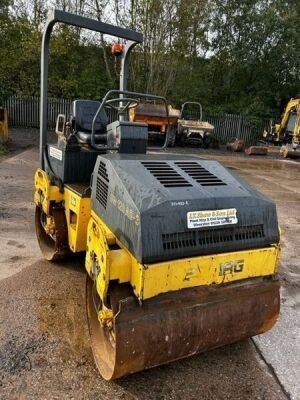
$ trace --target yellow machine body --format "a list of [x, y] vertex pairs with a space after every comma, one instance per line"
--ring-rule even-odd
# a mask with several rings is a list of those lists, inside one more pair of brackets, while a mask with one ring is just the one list
[[142, 301], [158, 295], [159, 294], [197, 286], [222, 284], [239, 280], [274, 275], [277, 270], [279, 251], [278, 244], [265, 248], [186, 258], [149, 264], [140, 264], [135, 258], [115, 236], [97, 215], [92, 211], [88, 229], [88, 246], [86, 256], [86, 269], [90, 276], [95, 275], [93, 271], [98, 268], [102, 272], [97, 277], [97, 292], [104, 302], [110, 280], [116, 280], [120, 283], [130, 283], [137, 298]]
[[140, 264], [129, 251], [116, 237], [99, 217], [92, 211], [89, 197], [82, 197], [66, 185], [62, 194], [57, 185], [50, 184], [47, 174], [39, 168], [35, 175], [35, 188], [34, 201], [36, 205], [41, 205], [44, 212], [47, 216], [46, 230], [50, 231], [54, 229], [54, 223], [50, 211], [51, 204], [63, 202], [68, 229], [69, 247], [73, 253], [86, 251], [86, 269], [90, 276], [97, 275], [97, 291], [104, 304], [106, 300], [106, 296], [110, 281], [117, 281], [121, 283], [130, 283], [137, 298], [142, 301], [158, 295], [158, 294], [192, 287], [212, 284], [217, 285], [250, 278], [274, 275], [277, 271], [279, 248], [279, 244], [264, 248], [186, 258], [149, 264]]
[[8, 113], [6, 109], [2, 107], [0, 107], [0, 143], [7, 143], [8, 139]]
[[43, 211], [47, 216], [47, 223], [44, 229], [50, 233], [55, 230], [53, 217], [51, 216], [50, 207], [55, 203], [64, 203], [65, 214], [68, 230], [69, 249], [74, 253], [86, 251], [86, 237], [87, 227], [90, 217], [91, 212], [90, 205], [90, 197], [82, 197], [71, 188], [65, 185], [62, 193], [57, 185], [51, 184], [48, 176], [44, 170], [38, 169], [35, 174], [35, 186], [34, 201], [37, 206], [41, 205]]
[[[67, 237], [67, 248], [72, 253], [86, 252], [85, 266], [89, 276], [87, 283], [87, 310], [91, 343], [96, 363], [103, 377], [108, 380], [113, 379], [141, 370], [165, 363], [264, 332], [272, 327], [278, 318], [279, 310], [279, 285], [276, 277], [280, 247], [277, 242], [269, 247], [184, 258], [147, 264], [140, 263], [91, 208], [90, 196], [81, 196], [76, 190], [76, 185], [65, 185], [61, 188], [50, 180], [46, 172], [38, 168], [35, 175], [34, 201], [37, 207], [36, 221], [38, 238], [43, 251], [42, 242]], [[55, 244], [54, 255], [65, 255], [65, 249], [56, 248]], [[64, 215], [57, 219], [55, 210], [58, 208]], [[45, 257], [55, 261], [56, 257], [49, 257], [44, 253]], [[47, 236], [41, 235], [41, 229]], [[148, 353], [147, 349], [155, 349]]]
[[[273, 136], [272, 138], [274, 143], [281, 143], [284, 138], [283, 136], [289, 120], [289, 118], [292, 112], [296, 111], [297, 115], [294, 126], [292, 136], [292, 141], [295, 145], [299, 145], [300, 125], [300, 98], [291, 98], [286, 106], [284, 111], [281, 117], [280, 123], [275, 124], [271, 126], [271, 132]], [[264, 138], [268, 138], [269, 132], [265, 130], [263, 133]]]
[[[96, 364], [103, 378], [109, 380], [160, 365], [260, 334], [271, 328], [278, 318], [280, 306], [279, 285], [277, 270], [280, 247], [275, 203], [261, 196], [216, 162], [183, 156], [147, 154], [147, 137], [165, 138], [162, 148], [174, 145], [180, 111], [171, 108], [164, 97], [122, 90], [127, 87], [128, 56], [136, 44], [142, 42], [142, 35], [136, 32], [54, 9], [47, 21], [43, 37], [41, 64], [40, 168], [36, 171], [34, 197], [36, 234], [44, 258], [50, 261], [60, 260], [71, 254], [85, 253], [85, 267], [87, 271], [86, 306], [89, 337]], [[72, 102], [70, 117], [59, 113], [56, 126], [57, 143], [49, 143], [47, 124], [49, 42], [53, 26], [57, 21], [121, 38], [126, 41], [120, 57], [120, 90], [109, 90], [100, 102], [78, 98]]]
[[277, 140], [280, 140], [280, 135], [287, 125], [289, 119], [290, 113], [294, 110], [296, 111], [297, 115], [293, 131], [293, 143], [295, 143], [299, 144], [300, 116], [300, 99], [296, 98], [292, 98], [288, 103], [284, 111], [280, 124], [276, 125], [275, 126], [275, 131], [277, 134]]

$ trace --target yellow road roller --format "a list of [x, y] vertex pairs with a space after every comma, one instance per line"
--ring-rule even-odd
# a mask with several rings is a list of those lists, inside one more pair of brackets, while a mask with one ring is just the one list
[[[265, 332], [273, 326], [278, 317], [280, 304], [277, 268], [280, 249], [278, 224], [275, 204], [216, 161], [171, 154], [164, 152], [169, 139], [168, 134], [161, 149], [149, 153], [147, 123], [130, 121], [128, 113], [143, 101], [161, 102], [165, 107], [167, 120], [169, 120], [167, 101], [163, 97], [127, 91], [128, 57], [135, 44], [142, 42], [142, 34], [54, 9], [48, 18], [42, 43], [41, 87], [40, 168], [36, 170], [34, 200], [36, 207], [35, 221], [37, 237], [44, 257], [51, 262], [76, 254], [85, 252], [87, 317], [92, 348], [96, 364], [103, 378], [110, 380], [186, 357]], [[108, 91], [101, 102], [80, 99], [73, 101], [69, 116], [58, 115], [56, 127], [57, 143], [51, 144], [47, 137], [47, 98], [49, 42], [52, 28], [57, 21], [115, 36], [124, 40], [120, 54], [120, 89]]]

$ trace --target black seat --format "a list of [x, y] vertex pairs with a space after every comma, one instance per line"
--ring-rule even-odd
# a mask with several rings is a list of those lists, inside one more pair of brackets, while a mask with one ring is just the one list
[[[75, 100], [72, 104], [72, 116], [75, 121], [74, 125], [75, 133], [80, 143], [89, 144], [91, 143], [91, 135], [92, 125], [93, 119], [101, 103], [97, 101], [87, 100]], [[108, 123], [108, 118], [106, 113], [104, 109], [103, 109], [97, 118], [95, 126], [95, 142], [97, 143], [106, 142], [106, 127]]]

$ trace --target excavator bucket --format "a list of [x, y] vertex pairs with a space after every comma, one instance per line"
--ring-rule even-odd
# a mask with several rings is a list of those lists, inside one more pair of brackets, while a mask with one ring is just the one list
[[118, 378], [141, 370], [150, 368], [202, 352], [252, 336], [265, 332], [273, 326], [278, 317], [280, 305], [279, 296], [279, 283], [275, 280], [264, 281], [259, 279], [247, 283], [243, 282], [226, 285], [216, 285], [186, 289], [179, 291], [162, 294], [139, 304], [135, 297], [118, 285], [111, 291], [110, 297], [114, 313], [113, 324], [113, 329], [102, 328], [98, 320], [95, 306], [97, 302], [92, 280], [87, 277], [87, 310], [90, 338], [96, 364], [102, 376], [107, 380]]
[[245, 151], [246, 154], [251, 155], [267, 155], [268, 153], [268, 148], [263, 146], [249, 146]]

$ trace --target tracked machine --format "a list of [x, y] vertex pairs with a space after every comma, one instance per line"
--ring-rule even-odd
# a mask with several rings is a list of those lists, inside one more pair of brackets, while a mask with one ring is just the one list
[[291, 98], [286, 106], [284, 111], [280, 122], [271, 125], [269, 130], [264, 130], [263, 135], [264, 140], [269, 143], [282, 146], [282, 153], [283, 157], [288, 158], [300, 158], [300, 145], [299, 141], [300, 135], [300, 98]]
[[[136, 107], [141, 99], [153, 99], [164, 104], [168, 121], [168, 108], [165, 98], [146, 94], [127, 92], [126, 85], [128, 56], [134, 45], [142, 41], [142, 36], [138, 33], [56, 10], [49, 17], [43, 37], [42, 66], [40, 151], [41, 165], [35, 174], [36, 233], [41, 249], [46, 259], [53, 261], [84, 252], [87, 275], [87, 311], [90, 339], [96, 364], [102, 376], [109, 380], [189, 356], [265, 332], [273, 326], [278, 317], [280, 304], [277, 271], [279, 252], [279, 231], [275, 206], [273, 202], [255, 190], [216, 161], [170, 155], [165, 152], [147, 153], [148, 126], [143, 122], [129, 122], [129, 110]], [[51, 29], [57, 21], [116, 36], [125, 40], [121, 62], [120, 90], [109, 91], [101, 102], [77, 100], [73, 103], [70, 118], [63, 115], [57, 116], [57, 144], [49, 144], [47, 138], [47, 102], [48, 52]], [[111, 108], [118, 116], [116, 120], [108, 121]]]

